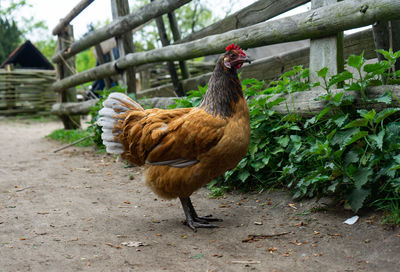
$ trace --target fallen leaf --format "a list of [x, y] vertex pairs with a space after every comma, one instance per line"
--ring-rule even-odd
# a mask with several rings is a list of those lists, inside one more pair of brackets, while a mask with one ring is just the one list
[[129, 201], [124, 201], [125, 204], [131, 204], [131, 202]]
[[257, 221], [253, 223], [256, 225], [262, 225], [264, 224], [260, 221]]
[[398, 234], [397, 234], [394, 236], [400, 237], [400, 233]]
[[294, 209], [296, 209], [298, 208], [294, 205], [296, 204], [290, 203], [289, 202], [288, 206]]
[[271, 253], [275, 252], [276, 250], [277, 252], [277, 248], [271, 247], [267, 249], [269, 250], [268, 251]]
[[219, 258], [223, 257], [223, 255], [215, 254], [213, 254], [212, 257], [216, 257]]
[[286, 252], [288, 253], [284, 253], [283, 256], [285, 257], [289, 257], [290, 255], [290, 253]]
[[161, 237], [163, 235], [159, 233], [158, 233], [155, 235]]
[[230, 205], [224, 204], [220, 204], [219, 207], [220, 208], [228, 208], [232, 206]]

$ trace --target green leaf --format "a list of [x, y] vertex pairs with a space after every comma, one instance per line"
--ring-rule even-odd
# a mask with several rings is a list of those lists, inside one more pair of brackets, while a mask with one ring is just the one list
[[346, 80], [351, 79], [353, 78], [353, 74], [350, 72], [346, 70], [341, 73], [338, 74], [331, 77], [328, 83], [328, 87], [332, 86], [338, 83], [342, 82]]
[[375, 99], [373, 99], [371, 100], [379, 103], [391, 104], [392, 102], [392, 97], [387, 93], [386, 93], [381, 96]]
[[351, 207], [354, 212], [358, 212], [359, 209], [362, 208], [363, 204], [365, 200], [370, 194], [370, 190], [360, 189], [355, 188], [350, 194], [346, 196], [346, 198], [349, 203]]
[[387, 69], [391, 68], [391, 66], [389, 62], [385, 61], [380, 61], [382, 62], [379, 62], [371, 64], [366, 64], [363, 69], [364, 69], [365, 72], [375, 74], [380, 74], [384, 73]]
[[355, 68], [359, 70], [365, 62], [365, 60], [362, 52], [362, 54], [358, 56], [359, 55], [350, 55], [347, 61], [347, 64], [350, 66]]
[[349, 165], [350, 163], [354, 163], [358, 162], [359, 158], [359, 157], [358, 153], [352, 150], [348, 152], [345, 156], [345, 165]]
[[344, 123], [347, 119], [348, 118], [348, 114], [344, 115], [342, 115], [334, 119], [333, 122], [340, 128], [342, 127]]
[[278, 143], [279, 144], [283, 147], [287, 147], [287, 146], [289, 142], [289, 137], [287, 136], [281, 136], [279, 137], [275, 137], [275, 138]]
[[317, 122], [319, 120], [331, 110], [331, 108], [332, 107], [328, 106], [322, 110], [318, 115], [316, 118]]
[[364, 119], [364, 118], [362, 119], [358, 119], [354, 120], [345, 126], [344, 129], [346, 129], [354, 127], [364, 127], [368, 125], [368, 119]]
[[373, 120], [376, 114], [375, 110], [373, 108], [371, 111], [363, 110], [358, 110], [358, 112], [361, 116], [362, 117], [368, 120]]
[[373, 174], [373, 170], [368, 168], [364, 168], [358, 168], [355, 172], [353, 176], [353, 178], [355, 182], [355, 184], [354, 184], [357, 189], [359, 189], [368, 182], [368, 177]]
[[374, 121], [375, 123], [379, 123], [386, 118], [395, 113], [399, 111], [400, 109], [400, 108], [388, 108], [379, 112], [376, 116]]
[[377, 135], [369, 135], [368, 138], [372, 141], [374, 141], [379, 149], [382, 150], [383, 145], [383, 141], [385, 133], [385, 130], [381, 130]]
[[326, 67], [322, 68], [321, 70], [317, 71], [317, 74], [318, 76], [323, 78], [326, 77], [326, 76], [328, 72], [328, 68]]
[[239, 172], [238, 177], [242, 182], [245, 182], [250, 175], [250, 174], [247, 170], [243, 170]]

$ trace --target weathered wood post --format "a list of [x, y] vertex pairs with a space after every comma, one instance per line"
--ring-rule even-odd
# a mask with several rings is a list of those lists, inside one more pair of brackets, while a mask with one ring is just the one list
[[[100, 65], [105, 63], [104, 54], [102, 49], [101, 44], [97, 44], [95, 47], [95, 51], [96, 53], [97, 59]], [[109, 77], [106, 77], [102, 80], [104, 80], [105, 85], [107, 89], [110, 89], [111, 87], [111, 81]]]
[[[60, 80], [69, 76], [73, 75], [75, 72], [75, 56], [67, 60], [63, 59], [63, 61], [57, 64], [57, 80]], [[73, 29], [72, 25], [68, 25], [58, 33], [58, 49], [63, 50], [67, 48], [73, 41], [74, 43]], [[73, 116], [64, 114], [59, 116], [64, 124], [64, 129], [75, 129], [80, 128], [80, 116], [78, 115]], [[76, 102], [77, 100], [75, 87], [74, 87], [59, 91], [59, 103], [72, 102]]]
[[[392, 21], [379, 21], [373, 24], [373, 35], [376, 49], [380, 49], [389, 50], [390, 47], [395, 52], [400, 50], [400, 20], [394, 20]], [[394, 67], [396, 71], [400, 69], [400, 61], [397, 61]], [[379, 53], [376, 53], [379, 61], [386, 59]]]
[[[334, 75], [343, 71], [344, 67], [343, 46], [343, 32], [336, 34], [338, 35], [323, 38], [315, 39], [311, 39], [310, 44], [310, 82], [321, 82], [322, 85], [321, 79], [317, 76], [317, 72], [324, 67], [328, 67], [328, 76]], [[333, 4], [340, 1], [334, 0], [311, 0], [312, 9], [316, 9], [324, 6]], [[316, 87], [322, 91], [323, 87]]]
[[[179, 78], [173, 61], [167, 61], [167, 64], [168, 68], [174, 88], [174, 90], [177, 96], [183, 96], [184, 94], [181, 82], [179, 82]], [[160, 16], [155, 19], [157, 26], [160, 39], [161, 43], [163, 47], [170, 45], [170, 42], [168, 38], [162, 16]]]
[[[134, 45], [133, 40], [132, 31], [129, 31], [116, 38], [117, 45], [120, 57], [122, 57], [130, 53], [134, 53]], [[128, 0], [111, 0], [112, 16], [114, 21], [115, 20], [130, 13]], [[127, 88], [127, 92], [130, 93], [136, 94], [136, 73], [134, 67], [129, 67], [122, 72], [122, 79], [123, 83]]]
[[[169, 14], [168, 12], [168, 17], [170, 26], [173, 36], [174, 41], [175, 43], [179, 41], [181, 39], [181, 35], [177, 21], [176, 17], [174, 12], [170, 12]], [[189, 70], [185, 61], [179, 61], [180, 70], [181, 70], [182, 79], [188, 79], [190, 76]]]

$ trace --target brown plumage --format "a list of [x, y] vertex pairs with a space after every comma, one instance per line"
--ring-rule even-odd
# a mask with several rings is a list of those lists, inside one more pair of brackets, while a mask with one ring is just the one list
[[208, 222], [218, 220], [206, 217], [202, 218], [197, 215], [190, 201], [190, 195], [199, 188], [230, 169], [234, 168], [247, 152], [250, 137], [249, 118], [249, 112], [236, 71], [245, 62], [249, 60], [240, 48], [236, 46], [229, 46], [225, 54], [219, 58], [212, 76], [209, 82], [208, 89], [202, 102], [199, 107], [167, 110], [159, 109], [151, 109], [145, 110], [139, 105], [128, 97], [123, 97], [119, 94], [110, 95], [110, 101], [104, 103], [106, 108], [113, 108], [114, 114], [103, 110], [104, 119], [99, 121], [100, 125], [104, 125], [105, 135], [111, 135], [107, 128], [107, 118], [111, 117], [114, 125], [111, 138], [105, 137], [105, 146], [117, 149], [117, 154], [122, 152], [122, 157], [137, 165], [146, 165], [145, 177], [147, 185], [159, 196], [168, 199], [180, 197], [186, 216], [186, 223], [194, 230], [198, 227], [217, 227]]

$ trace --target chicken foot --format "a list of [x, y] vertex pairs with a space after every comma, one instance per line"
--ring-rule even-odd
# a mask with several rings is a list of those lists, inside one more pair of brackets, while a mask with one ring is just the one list
[[197, 228], [218, 228], [218, 226], [213, 224], [210, 224], [210, 222], [219, 222], [223, 220], [221, 219], [211, 217], [211, 215], [203, 216], [205, 217], [198, 216], [194, 208], [190, 199], [190, 197], [180, 197], [180, 199], [186, 218], [184, 224], [188, 225], [195, 233]]

